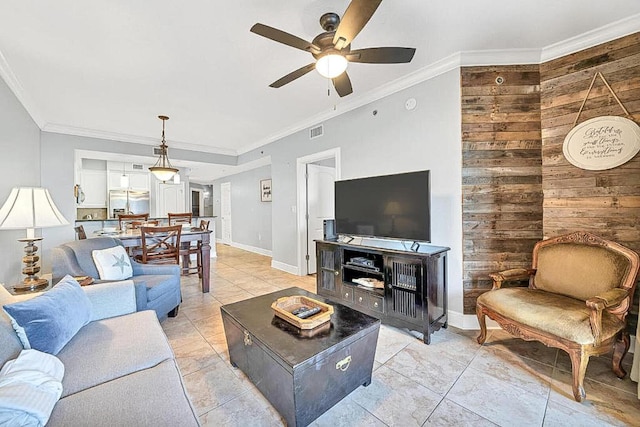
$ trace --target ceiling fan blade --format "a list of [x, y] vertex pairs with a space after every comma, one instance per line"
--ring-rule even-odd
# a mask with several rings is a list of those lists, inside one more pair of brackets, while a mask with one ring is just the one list
[[350, 51], [350, 52], [344, 56], [351, 62], [364, 63], [379, 63], [383, 64], [400, 63], [407, 63], [411, 61], [414, 55], [416, 50], [415, 48], [395, 47], [379, 47], [377, 48], [368, 48]]
[[352, 0], [342, 17], [334, 36], [333, 43], [336, 49], [340, 50], [351, 43], [368, 22], [377, 9], [382, 0]]
[[337, 77], [332, 79], [336, 91], [341, 98], [352, 93], [352, 87], [350, 79], [346, 71]]
[[251, 27], [250, 31], [254, 33], [283, 44], [302, 50], [310, 52], [313, 50], [317, 51], [321, 50], [311, 43], [291, 34], [283, 31], [260, 23], [257, 23]]
[[315, 62], [314, 62], [300, 68], [284, 76], [271, 84], [270, 83], [270, 87], [277, 88], [289, 83], [298, 78], [303, 76], [311, 71], [315, 68]]

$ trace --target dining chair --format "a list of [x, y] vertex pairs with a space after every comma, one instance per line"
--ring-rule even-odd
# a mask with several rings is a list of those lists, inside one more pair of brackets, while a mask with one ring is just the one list
[[181, 230], [182, 228], [179, 224], [174, 226], [155, 226], [151, 227], [143, 226], [140, 227], [141, 239], [141, 253], [134, 256], [135, 261], [145, 264], [179, 264]]
[[186, 224], [191, 224], [192, 220], [192, 213], [168, 213], [169, 225]]
[[159, 224], [159, 220], [147, 220], [145, 221], [132, 221], [128, 223], [131, 229], [138, 229], [142, 226], [158, 226]]
[[[147, 221], [149, 217], [149, 213], [142, 214], [118, 214], [119, 228], [120, 230], [124, 231], [127, 229], [132, 229], [139, 228], [142, 224], [142, 223]], [[136, 226], [134, 226], [134, 222]]]
[[79, 225], [79, 226], [74, 227], [75, 233], [76, 231], [77, 240], [83, 240], [87, 238], [83, 225]]
[[[182, 269], [182, 274], [186, 275], [197, 271], [199, 278], [202, 278], [202, 251], [201, 253], [202, 246], [202, 242], [199, 240], [195, 242], [191, 242], [187, 245], [186, 243], [181, 246], [180, 252], [180, 256], [188, 260], [192, 254], [196, 254], [196, 266], [192, 268], [189, 264], [189, 261], [183, 262]], [[208, 220], [200, 220], [198, 228], [200, 230], [209, 230], [210, 221]]]

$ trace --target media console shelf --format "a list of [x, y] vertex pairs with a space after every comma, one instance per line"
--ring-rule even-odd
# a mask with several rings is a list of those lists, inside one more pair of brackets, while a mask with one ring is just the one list
[[[417, 251], [393, 249], [374, 243], [357, 245], [335, 241], [316, 240], [317, 273], [317, 293], [376, 317], [384, 323], [394, 326], [422, 332], [426, 344], [430, 343], [432, 333], [442, 327], [447, 328], [447, 308], [446, 255], [450, 248], [424, 245], [419, 246]], [[370, 279], [368, 286], [359, 285], [353, 281], [360, 279]], [[381, 287], [370, 287], [375, 284]]]

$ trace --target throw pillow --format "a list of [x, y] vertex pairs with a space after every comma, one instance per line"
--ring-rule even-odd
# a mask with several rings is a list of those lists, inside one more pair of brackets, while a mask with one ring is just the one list
[[61, 395], [63, 388], [61, 383], [64, 373], [64, 367], [61, 361], [54, 356], [34, 350], [23, 350], [16, 359], [7, 361], [0, 371], [0, 425], [25, 426], [44, 426], [48, 421], [54, 407]]
[[131, 278], [133, 274], [131, 262], [128, 255], [123, 247], [118, 245], [114, 247], [101, 250], [96, 250], [92, 251], [92, 256], [101, 280], [125, 280]]
[[26, 301], [5, 305], [4, 310], [25, 332], [28, 343], [28, 347], [55, 355], [70, 341], [80, 329], [92, 319], [92, 304], [77, 282], [71, 276], [67, 275], [49, 291]]

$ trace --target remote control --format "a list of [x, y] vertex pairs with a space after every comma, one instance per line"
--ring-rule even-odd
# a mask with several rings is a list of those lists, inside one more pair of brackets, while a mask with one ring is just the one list
[[315, 307], [299, 313], [298, 312], [297, 317], [304, 319], [316, 314], [321, 311], [321, 308], [319, 307]]
[[304, 305], [296, 309], [291, 312], [293, 315], [297, 315], [302, 312], [304, 312], [311, 309], [312, 308]]

